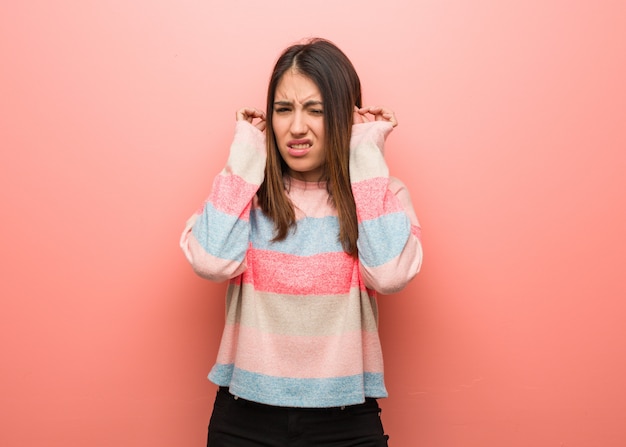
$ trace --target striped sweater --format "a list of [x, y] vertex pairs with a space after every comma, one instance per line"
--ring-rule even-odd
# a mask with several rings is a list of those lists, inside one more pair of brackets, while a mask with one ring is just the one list
[[200, 211], [190, 218], [181, 238], [181, 247], [197, 274], [212, 281], [228, 281], [225, 326], [216, 362], [208, 378], [217, 385], [229, 387], [232, 393], [245, 399], [271, 405], [297, 407], [330, 407], [362, 403], [366, 397], [387, 397], [383, 374], [383, 360], [378, 331], [377, 292], [387, 294], [401, 290], [419, 270], [422, 258], [420, 228], [405, 185], [390, 176], [382, 152], [384, 140], [393, 127], [384, 121], [354, 124], [350, 152], [350, 173], [358, 220], [358, 260], [346, 254], [338, 240], [338, 222], [336, 210], [329, 202], [325, 185], [289, 179], [288, 195], [296, 210], [296, 228], [284, 241], [272, 242], [274, 226], [258, 206], [256, 193], [263, 180], [266, 157], [265, 134], [246, 121], [238, 121], [226, 166], [213, 182], [212, 192]]

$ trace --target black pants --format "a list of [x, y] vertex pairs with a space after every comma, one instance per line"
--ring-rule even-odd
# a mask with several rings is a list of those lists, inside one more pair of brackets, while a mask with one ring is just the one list
[[384, 434], [380, 415], [381, 411], [375, 399], [368, 399], [365, 403], [351, 406], [330, 408], [298, 408], [269, 406], [248, 401], [231, 395], [226, 388], [219, 388], [209, 426], [208, 447], [306, 447], [310, 446], [355, 447], [387, 447], [388, 436]]

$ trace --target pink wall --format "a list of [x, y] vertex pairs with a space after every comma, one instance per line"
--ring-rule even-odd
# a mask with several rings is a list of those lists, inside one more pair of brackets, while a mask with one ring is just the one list
[[381, 325], [391, 397], [382, 404], [392, 446], [464, 447], [623, 446], [626, 441], [626, 195], [626, 3], [619, 1], [386, 0], [291, 2], [109, 0], [105, 2], [28, 0], [3, 3], [0, 15], [0, 116], [2, 232], [0, 415], [0, 446], [201, 446], [215, 390], [205, 377], [214, 358], [222, 323], [224, 285], [214, 285], [195, 277], [176, 244], [185, 220], [207, 195], [210, 182], [225, 161], [236, 109], [244, 104], [263, 107], [267, 76], [281, 48], [303, 36], [322, 35], [334, 41], [350, 55], [362, 77], [367, 102], [394, 108], [401, 124], [388, 140], [388, 159], [393, 173], [408, 184], [424, 228], [425, 260], [422, 274], [402, 293], [381, 299]]

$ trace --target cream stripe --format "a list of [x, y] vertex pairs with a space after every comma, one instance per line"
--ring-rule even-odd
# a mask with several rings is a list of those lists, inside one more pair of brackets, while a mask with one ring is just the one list
[[[354, 331], [376, 332], [378, 315], [376, 299], [368, 296], [367, 292], [352, 288], [349, 295], [304, 296], [280, 295], [255, 291], [252, 285], [231, 283], [228, 289], [226, 323], [232, 325], [240, 325], [257, 329], [261, 332], [272, 332], [277, 334], [307, 336], [321, 336], [336, 335]], [[242, 300], [250, 300], [243, 307]]]

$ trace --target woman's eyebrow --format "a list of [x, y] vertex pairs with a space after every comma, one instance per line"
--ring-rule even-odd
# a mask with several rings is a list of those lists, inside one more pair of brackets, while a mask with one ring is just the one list
[[305, 107], [318, 106], [322, 106], [323, 104], [324, 103], [320, 100], [308, 100], [302, 105]]
[[[309, 100], [303, 103], [303, 107], [319, 106], [323, 106], [323, 102], [319, 100]], [[285, 100], [280, 100], [278, 101], [274, 101], [273, 105], [276, 106], [293, 106], [293, 102]]]

